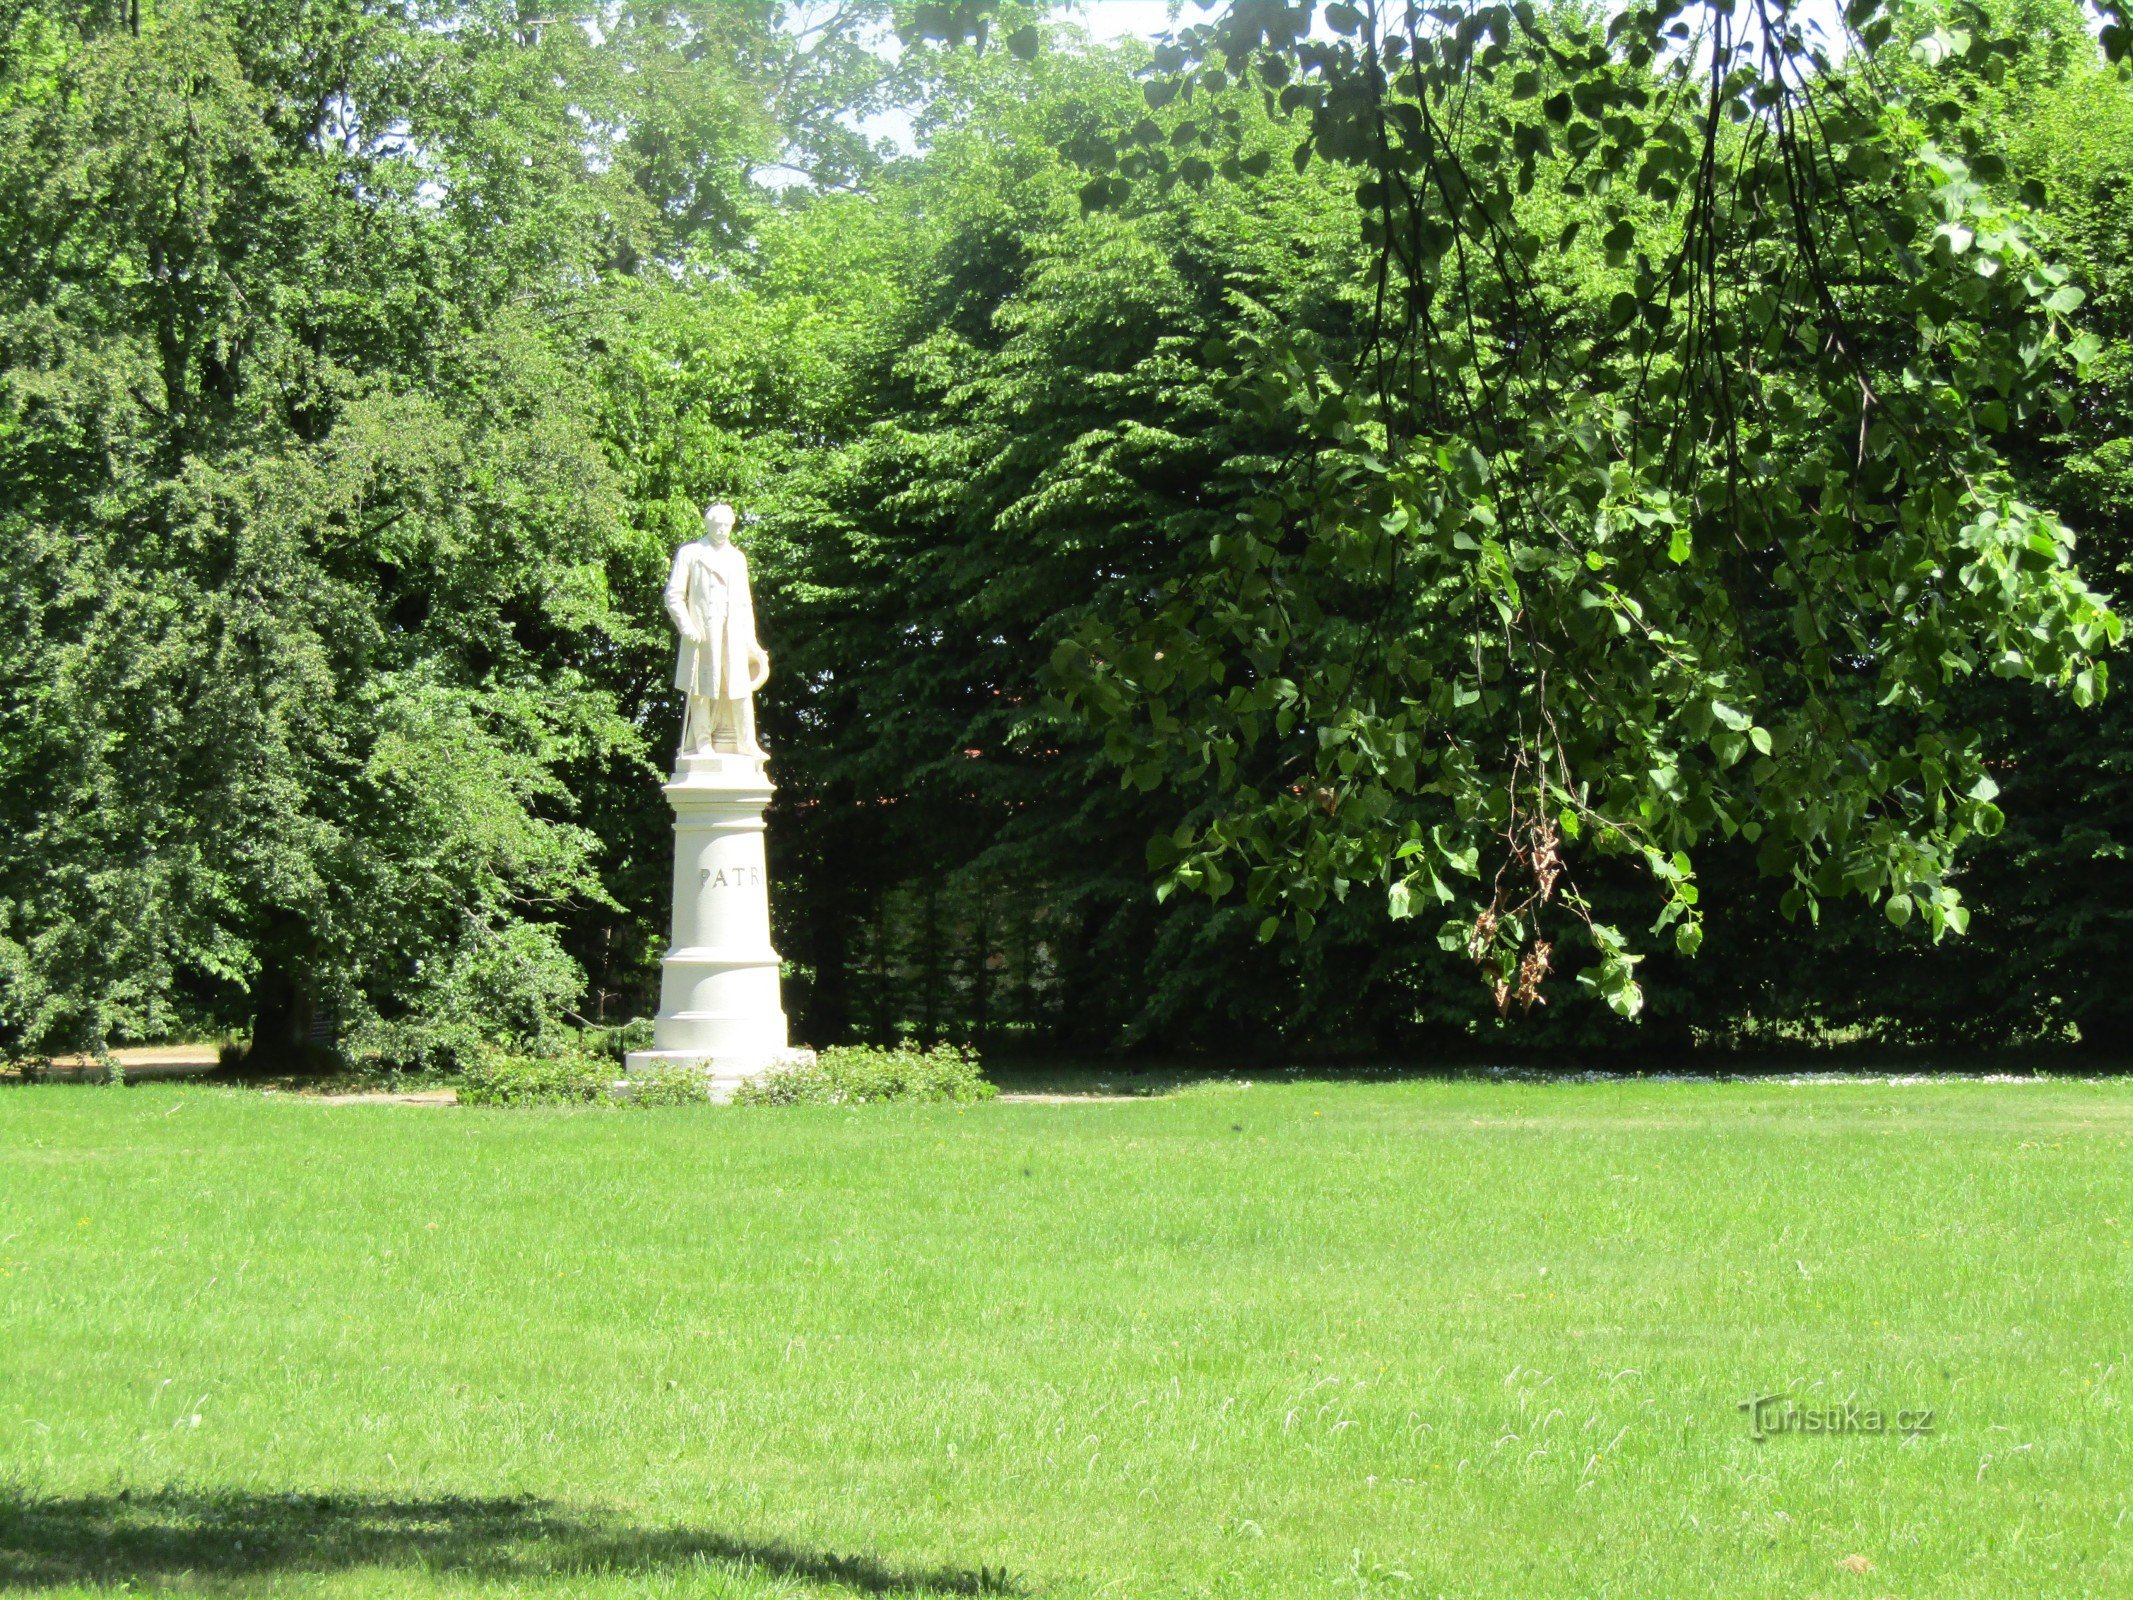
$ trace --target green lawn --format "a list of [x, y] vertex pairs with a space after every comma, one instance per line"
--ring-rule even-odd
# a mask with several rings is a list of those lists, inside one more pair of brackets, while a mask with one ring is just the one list
[[[1216, 1084], [1145, 1102], [858, 1110], [487, 1111], [309, 1104], [223, 1089], [42, 1087], [0, 1094], [0, 1590], [282, 1594], [789, 1595], [1000, 1591], [1066, 1597], [1183, 1595], [2019, 1597], [2133, 1594], [2133, 1084]], [[1882, 1409], [1891, 1432], [1751, 1437], [1744, 1397]], [[1931, 1408], [1931, 1432], [1897, 1435], [1896, 1411]]]

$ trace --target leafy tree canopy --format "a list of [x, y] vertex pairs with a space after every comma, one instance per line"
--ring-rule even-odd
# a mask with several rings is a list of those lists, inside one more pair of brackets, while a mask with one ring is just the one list
[[853, 40], [863, 8], [797, 32], [779, 6], [693, 3], [530, 8], [488, 3], [191, 3], [0, 7], [0, 595], [12, 648], [1, 667], [0, 1028], [18, 1043], [69, 1043], [169, 1029], [186, 1000], [213, 1013], [248, 995], [261, 1048], [295, 1046], [316, 1003], [403, 1030], [415, 1056], [484, 1031], [540, 1033], [584, 988], [561, 916], [605, 903], [602, 789], [647, 770], [643, 709], [655, 631], [641, 592], [665, 557], [667, 492], [629, 452], [627, 371], [660, 351], [646, 286], [716, 295], [716, 267], [775, 205], [753, 175], [780, 163], [835, 181], [871, 157], [837, 117], [877, 91], [882, 64]]
[[1090, 207], [1264, 169], [1273, 152], [1238, 102], [1270, 101], [1294, 123], [1286, 159], [1348, 167], [1373, 260], [1373, 304], [1359, 349], [1341, 352], [1279, 325], [1213, 351], [1268, 438], [1259, 495], [1148, 592], [1095, 612], [1053, 665], [1133, 784], [1176, 793], [1185, 812], [1155, 854], [1170, 887], [1244, 895], [1306, 931], [1328, 903], [1370, 885], [1398, 916], [1449, 906], [1441, 941], [1480, 962], [1501, 1006], [1537, 998], [1562, 917], [1590, 943], [1583, 981], [1625, 1014], [1641, 1006], [1631, 937], [1597, 916], [1577, 884], [1583, 855], [1633, 855], [1659, 890], [1658, 928], [1689, 954], [1704, 936], [1693, 851], [1713, 838], [1750, 840], [1792, 914], [1853, 893], [1942, 934], [1968, 919], [1951, 871], [1960, 844], [2001, 828], [1995, 783], [1954, 688], [1978, 673], [2049, 683], [2083, 706], [2099, 696], [2119, 621], [2074, 570], [2072, 530], [2021, 491], [2009, 452], [2069, 407], [2067, 386], [2102, 350], [2073, 324], [2084, 293], [2039, 250], [2030, 209], [1998, 186], [2005, 162], [1901, 64], [1905, 54], [1995, 77], [2014, 47], [1983, 32], [1938, 28], [1899, 40], [1897, 14], [1867, 0], [1845, 13], [1845, 50], [1821, 43], [1788, 6], [1633, 5], [1606, 21], [1515, 6], [1327, 6], [1328, 38], [1309, 32], [1316, 8], [1238, 3], [1157, 53], [1141, 118], [1091, 154]]
[[[1618, 1012], [1722, 1031], [1752, 1014], [1999, 1029], [2110, 1026], [2128, 755], [2102, 659], [2120, 624], [2091, 587], [2128, 561], [2122, 169], [2133, 150], [2121, 17], [2052, 0], [1853, 5], [1826, 40], [1790, 5], [1229, 5], [1185, 14], [1173, 39], [1102, 47], [1031, 4], [627, 4], [559, 8], [446, 0], [32, 5], [0, 7], [0, 606], [0, 1043], [13, 1052], [251, 1019], [256, 1049], [294, 1051], [321, 1007], [368, 1053], [431, 1061], [648, 1004], [664, 929], [669, 839], [654, 785], [674, 723], [658, 594], [669, 553], [714, 494], [741, 500], [776, 671], [764, 711], [782, 788], [770, 839], [795, 1003], [812, 1038], [1018, 1026], [1080, 1041], [1372, 1038], [1538, 1002], [1558, 965]], [[918, 149], [899, 153], [859, 131], [888, 105], [910, 114]], [[1973, 954], [1913, 960], [1977, 914]], [[1895, 1000], [1861, 974], [1917, 975]]]

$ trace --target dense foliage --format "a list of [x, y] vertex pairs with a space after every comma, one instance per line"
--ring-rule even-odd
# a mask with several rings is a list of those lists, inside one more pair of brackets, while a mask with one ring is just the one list
[[[15, 1052], [248, 1021], [258, 1050], [298, 1051], [321, 1015], [358, 1051], [403, 1064], [469, 1062], [643, 1009], [656, 982], [669, 848], [655, 781], [675, 724], [658, 590], [669, 551], [713, 494], [742, 504], [773, 672], [763, 716], [775, 760], [774, 905], [803, 1036], [1396, 1046], [1504, 1025], [1529, 1041], [1837, 1027], [1987, 1039], [2124, 1027], [2128, 731], [2102, 661], [2128, 532], [2126, 228], [2133, 94], [2072, 3], [1853, 5], [1842, 47], [1802, 31], [1789, 8], [1290, 7], [1237, 0], [1165, 47], [1099, 46], [1031, 6], [451, 3], [27, 4], [0, 4], [0, 601], [0, 1043]], [[868, 145], [858, 119], [890, 102], [912, 108], [918, 154]], [[1547, 976], [1559, 965], [1644, 1029], [1633, 1034]]]
[[896, 1046], [832, 1046], [809, 1058], [779, 1066], [739, 1086], [732, 1100], [737, 1105], [825, 1104], [829, 1105], [978, 1103], [996, 1097], [999, 1090], [984, 1077], [975, 1050], [942, 1043], [924, 1049], [907, 1044]]
[[[2071, 529], [2020, 494], [2007, 450], [2067, 405], [2060, 369], [2094, 361], [2101, 342], [2067, 324], [2084, 295], [2034, 248], [2023, 211], [1937, 137], [1961, 124], [1960, 105], [1916, 108], [1873, 51], [1891, 27], [1866, 0], [1847, 13], [1859, 51], [1840, 67], [1784, 12], [1632, 6], [1599, 28], [1514, 8], [1333, 10], [1333, 42], [1299, 36], [1293, 13], [1238, 7], [1165, 53], [1150, 105], [1203, 101], [1174, 132], [1144, 121], [1110, 163], [1141, 182], [1183, 176], [1169, 149], [1230, 145], [1239, 171], [1266, 151], [1204, 108], [1240, 77], [1261, 79], [1310, 120], [1295, 153], [1356, 167], [1376, 290], [1359, 349], [1335, 359], [1286, 331], [1242, 350], [1236, 386], [1275, 446], [1238, 524], [1184, 557], [1152, 599], [1095, 619], [1059, 660], [1133, 782], [1177, 788], [1193, 803], [1166, 850], [1174, 886], [1245, 894], [1302, 927], [1351, 886], [1388, 884], [1395, 918], [1432, 903], [1456, 908], [1441, 937], [1482, 964], [1499, 1005], [1535, 1003], [1552, 962], [1550, 910], [1567, 908], [1595, 957], [1580, 978], [1626, 1016], [1642, 1008], [1629, 940], [1578, 889], [1581, 853], [1640, 857], [1660, 893], [1659, 928], [1694, 955], [1705, 922], [1691, 852], [1711, 838], [1747, 838], [1790, 915], [1850, 891], [1940, 935], [1969, 921], [1951, 874], [1958, 845], [2002, 825], [1978, 732], [1962, 718], [1958, 685], [1985, 670], [2097, 698], [2118, 622], [2073, 571]], [[1990, 43], [1973, 38], [1963, 59], [2000, 66]]]
[[322, 1003], [390, 1054], [454, 1054], [488, 1033], [539, 1040], [586, 986], [571, 918], [619, 906], [608, 886], [648, 762], [643, 710], [659, 636], [647, 601], [672, 527], [674, 486], [627, 452], [689, 445], [688, 421], [634, 407], [631, 379], [659, 357], [665, 307], [646, 287], [718, 278], [698, 253], [736, 247], [765, 203], [756, 168], [819, 157], [824, 182], [848, 174], [851, 139], [817, 113], [870, 93], [871, 72], [827, 92], [850, 32], [807, 41], [780, 29], [776, 7], [708, 3], [530, 12], [508, 5], [260, 3], [5, 7], [0, 22], [0, 458], [10, 652], [0, 671], [6, 845], [0, 861], [0, 1029], [29, 1045], [161, 1032], [191, 1011], [252, 1013], [257, 1049], [299, 1049]]

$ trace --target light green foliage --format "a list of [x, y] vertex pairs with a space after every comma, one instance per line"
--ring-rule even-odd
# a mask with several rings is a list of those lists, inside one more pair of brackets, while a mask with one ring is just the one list
[[617, 1073], [614, 1063], [604, 1057], [564, 1051], [525, 1056], [497, 1050], [478, 1051], [464, 1064], [458, 1088], [459, 1102], [471, 1106], [521, 1106], [609, 1102]]
[[[1227, 1595], [1959, 1596], [1977, 1600], [2123, 1593], [2125, 1464], [2133, 1455], [2123, 1226], [2133, 1215], [2133, 1091], [2125, 1084], [1223, 1084], [1135, 1103], [603, 1113], [345, 1106], [169, 1086], [0, 1090], [0, 1285], [10, 1316], [0, 1348], [0, 1580], [18, 1593], [749, 1597], [1004, 1591], [1052, 1597]], [[1750, 1437], [1740, 1400], [1777, 1390], [1806, 1405], [1936, 1409], [1931, 1436]]]
[[856, 1105], [895, 1102], [968, 1104], [993, 1098], [998, 1090], [982, 1075], [976, 1050], [945, 1044], [930, 1046], [835, 1046], [820, 1051], [813, 1062], [779, 1067], [745, 1082], [733, 1097], [736, 1105]]
[[709, 1100], [708, 1081], [701, 1072], [679, 1067], [664, 1067], [623, 1077], [621, 1065], [612, 1053], [563, 1046], [534, 1054], [517, 1054], [486, 1048], [469, 1055], [457, 1081], [458, 1102], [465, 1105], [521, 1107], [584, 1104], [616, 1106], [665, 1106], [703, 1104]]
[[[1965, 941], [1927, 953], [1899, 898], [1868, 914], [1825, 914], [1819, 929], [1781, 932], [1739, 917], [1712, 918], [1711, 943], [1686, 980], [1741, 994], [1765, 1017], [1791, 1012], [1923, 1039], [2070, 1034], [2100, 1053], [2121, 1053], [2129, 1036], [2126, 946], [2128, 786], [2127, 700], [2120, 694], [2078, 711], [2047, 686], [1982, 676], [1951, 686], [1954, 719], [1978, 727], [2007, 824], [1999, 835], [1964, 848], [1959, 887], [1974, 918]], [[1978, 172], [2006, 170], [1991, 181], [1996, 191], [2031, 204], [2038, 248], [2064, 262], [2086, 297], [2074, 314], [2091, 349], [2071, 406], [2010, 441], [2010, 462], [2026, 498], [2058, 508], [2079, 534], [2080, 567], [2091, 581], [2123, 594], [2133, 536], [2127, 467], [2129, 310], [2123, 242], [2133, 222], [2121, 176], [2133, 154], [2133, 81], [2096, 59], [2086, 12], [2070, 0], [2001, 0], [1983, 11], [1967, 6], [1906, 8], [1895, 50], [1907, 89], [1961, 111], [1956, 138]], [[1712, 878], [1707, 857], [1701, 885], [1712, 904], [1731, 906], [1749, 889], [1736, 860]], [[1980, 68], [1949, 48], [1958, 35], [1999, 41]]]
[[665, 1066], [630, 1075], [627, 1090], [611, 1090], [617, 1100], [644, 1107], [707, 1104], [710, 1099], [710, 1082], [701, 1071], [685, 1067]]
[[[6, 118], [7, 311], [0, 344], [11, 638], [0, 696], [23, 712], [8, 742], [10, 928], [43, 998], [5, 1021], [29, 1041], [167, 1029], [176, 993], [250, 988], [267, 1047], [301, 995], [362, 1018], [375, 998], [404, 1015], [414, 988], [472, 987], [544, 1016], [583, 981], [513, 983], [526, 907], [600, 893], [587, 834], [554, 816], [559, 753], [634, 741], [569, 664], [608, 632], [599, 565], [616, 504], [575, 383], [528, 301], [601, 245], [594, 233], [546, 223], [540, 249], [499, 259], [501, 240], [523, 221], [470, 144], [432, 173], [393, 124], [426, 129], [436, 89], [516, 101], [561, 63], [408, 24], [406, 59], [378, 59], [380, 19], [312, 20], [180, 5], [157, 8], [143, 28], [67, 27], [53, 93], [23, 97]], [[584, 162], [553, 127], [543, 147], [503, 119], [490, 124], [523, 164]], [[335, 92], [356, 98], [319, 118], [362, 118], [337, 145], [289, 117]], [[479, 259], [500, 274], [481, 290], [422, 292]], [[307, 28], [318, 53], [304, 62], [271, 53], [277, 32]]]
[[[1523, 628], [1562, 625], [1558, 664], [1620, 687], [1625, 699], [1596, 702], [1574, 675], [1551, 711], [1590, 792], [1637, 824], [1613, 835], [1566, 802], [1517, 847], [1531, 866], [1490, 882], [1511, 843], [1489, 819], [1514, 798], [1491, 754], [1515, 745], [1518, 685], [1459, 681], [1527, 649], [1473, 622], [1467, 549], [1424, 550], [1420, 524], [1305, 539], [1301, 510], [1268, 545], [1268, 495], [1309, 445], [1337, 464], [1326, 494], [1377, 493], [1367, 428], [1320, 433], [1245, 381], [1254, 361], [1294, 340], [1329, 393], [1363, 360], [1377, 311], [1371, 248], [1358, 238], [1353, 167], [1287, 159], [1306, 119], [1277, 120], [1252, 93], [1181, 100], [1162, 75], [1122, 106], [1110, 62], [1060, 36], [1028, 67], [998, 52], [946, 58], [924, 159], [881, 186], [894, 251], [866, 276], [896, 328], [846, 422], [852, 441], [812, 461], [774, 519], [780, 611], [797, 625], [776, 696], [803, 734], [787, 758], [807, 797], [781, 820], [793, 859], [786, 940], [819, 985], [803, 1002], [815, 1034], [1037, 1022], [1101, 1039], [1293, 1036], [1364, 1023], [1379, 1042], [1473, 1010], [1450, 970], [1478, 959], [1502, 1003], [1538, 997], [1558, 945], [1583, 943], [1581, 982], [1626, 1012], [1656, 971], [1682, 1042], [1685, 1014], [1723, 1031], [1750, 1006], [1815, 1007], [1844, 987], [1841, 957], [1795, 988], [1826, 909], [1887, 867], [1875, 917], [1907, 926], [1856, 968], [1858, 978], [1972, 914], [1947, 866], [1959, 844], [1975, 866], [2021, 758], [1960, 662], [1889, 651], [1914, 615], [1850, 556], [1840, 566], [1864, 583], [1843, 644], [1791, 665], [1769, 653], [1803, 621], [1758, 560], [1727, 554], [1726, 494], [1797, 510], [1818, 487], [1709, 483], [1607, 536], [1646, 549], [1619, 569], [1513, 573]], [[1672, 223], [1659, 193], [1567, 192], [1576, 169], [1556, 159], [1516, 201], [1540, 252], [1530, 309], [1574, 351], [1601, 349], [1581, 387], [1635, 395], [1633, 342], [1611, 319], [1640, 280], [1632, 254], [1607, 249], [1614, 199], [1663, 242]], [[1137, 171], [1131, 203], [1081, 216], [1090, 162], [1102, 162], [1107, 128], [1133, 134], [1118, 171], [1182, 140], [1236, 140], [1235, 174]], [[1787, 741], [1730, 686], [1683, 689], [1733, 649], [1768, 702], [1811, 704], [1805, 677], [1827, 671], [1819, 702], [1857, 736]], [[986, 989], [1033, 935], [1077, 965], [1071, 980], [1103, 1001], [1052, 1020], [1016, 986]], [[1976, 173], [1941, 176], [1986, 209], [2021, 197], [1998, 172], [1993, 122], [1935, 106], [1935, 125]], [[1378, 731], [1409, 738], [1417, 791], [1388, 740], [1341, 733], [1396, 618], [1405, 688]], [[1545, 883], [1582, 901], [1568, 942], [1544, 926], [1559, 902], [1400, 925], [1444, 900]], [[1624, 580], [1702, 653], [1639, 663], [1631, 617], [1584, 603]], [[2009, 23], [1975, 57], [2000, 64], [2008, 39], [2061, 39], [2051, 65], [2019, 68], [2082, 104], [2098, 95], [2061, 27]], [[2063, 425], [2046, 406], [2000, 434], [2024, 504], [2078, 505], [2027, 469], [2034, 439]], [[2096, 723], [2064, 711], [2101, 681], [2076, 668], [2040, 685], [2038, 724], [2077, 744]], [[1949, 1018], [2007, 951], [1939, 957], [1949, 988], [1915, 1013]], [[1991, 585], [1957, 596], [1935, 623], [2003, 627]], [[1241, 946], [1285, 905], [1309, 936], [1255, 953]], [[1287, 656], [1265, 673], [1236, 649], [1262, 623]], [[1693, 965], [1709, 903], [1724, 910], [1726, 954]], [[2017, 590], [2087, 614], [2064, 571]], [[1153, 911], [1124, 867], [1145, 853], [1169, 902]], [[1884, 46], [1877, 70], [1910, 86], [1909, 34]], [[985, 910], [1002, 883], [1033, 916], [1002, 927]], [[1778, 427], [1759, 472], [1813, 454]], [[1546, 431], [1562, 409], [1546, 389], [1513, 420]], [[1092, 757], [1122, 767], [1130, 787], [1106, 797], [1091, 779]], [[1910, 705], [1889, 674], [1917, 676], [1941, 707]], [[1799, 536], [1841, 545], [1854, 534], [1827, 518]], [[1253, 843], [1220, 853], [1228, 805]], [[1485, 316], [1513, 315], [1477, 266]], [[1210, 910], [1174, 890], [1245, 891]], [[1064, 688], [1084, 715], [1062, 720], [1045, 691]], [[1935, 807], [1909, 767], [1953, 786]], [[1840, 1005], [1891, 1010], [1885, 985]], [[1997, 509], [1974, 530], [1995, 540], [2011, 549]], [[1645, 962], [1657, 884], [1660, 961]], [[1260, 845], [1304, 854], [1251, 866]], [[1378, 557], [1398, 549], [1390, 602]], [[1463, 448], [1428, 469], [1456, 479]], [[1181, 607], [1142, 625], [1155, 596]], [[1909, 962], [1907, 991], [1939, 969]]]
[[423, 966], [404, 981], [395, 994], [399, 1016], [368, 1016], [350, 1028], [342, 1046], [348, 1057], [366, 1069], [398, 1071], [444, 1070], [498, 1058], [498, 1039], [510, 1041], [510, 1047], [573, 1059], [571, 1032], [557, 1020], [577, 1002], [585, 981], [582, 971], [561, 945], [554, 927], [541, 922], [511, 921], [493, 930], [471, 930], [444, 959]]

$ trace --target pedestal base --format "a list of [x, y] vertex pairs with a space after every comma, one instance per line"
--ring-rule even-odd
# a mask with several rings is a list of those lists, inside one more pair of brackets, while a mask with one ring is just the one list
[[625, 1073], [632, 1079], [649, 1073], [700, 1072], [708, 1082], [708, 1097], [713, 1103], [727, 1104], [741, 1085], [768, 1071], [813, 1064], [816, 1052], [805, 1048], [787, 1048], [779, 1050], [717, 1055], [697, 1051], [660, 1049], [630, 1052], [625, 1059]]
[[701, 1073], [714, 1100], [726, 1100], [749, 1078], [808, 1053], [792, 1051], [780, 997], [780, 960], [771, 945], [763, 814], [773, 790], [759, 757], [708, 751], [679, 757], [672, 780], [663, 787], [675, 817], [672, 938], [662, 962], [661, 998], [650, 1049], [630, 1053], [626, 1069], [633, 1077], [656, 1071]]

